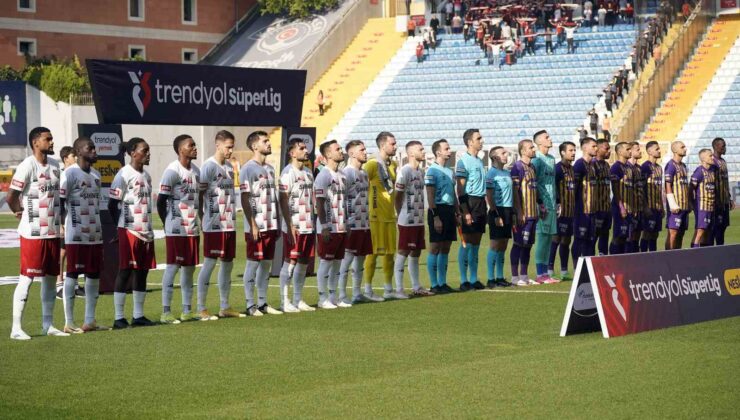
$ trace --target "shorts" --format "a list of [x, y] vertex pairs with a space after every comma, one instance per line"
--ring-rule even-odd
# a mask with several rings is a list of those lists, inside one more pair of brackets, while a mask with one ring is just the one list
[[628, 238], [633, 232], [633, 226], [635, 223], [634, 216], [631, 214], [627, 214], [626, 218], [622, 218], [621, 215], [615, 215], [613, 223], [613, 238]]
[[247, 259], [256, 261], [271, 260], [274, 258], [276, 244], [278, 237], [278, 230], [270, 230], [263, 232], [259, 232], [258, 239], [253, 242], [251, 233], [245, 233], [246, 249], [246, 253]]
[[166, 236], [166, 263], [169, 265], [177, 265], [190, 267], [198, 265], [199, 261], [199, 250], [200, 236]]
[[314, 258], [315, 252], [316, 234], [312, 233], [308, 234], [298, 234], [295, 242], [291, 247], [288, 243], [288, 239], [289, 235], [283, 231], [282, 235], [283, 241], [283, 259], [310, 259]]
[[134, 235], [132, 232], [124, 228], [118, 228], [119, 265], [119, 269], [147, 270], [156, 268], [156, 263], [154, 245], [154, 241], [147, 242]]
[[537, 219], [526, 219], [523, 225], [519, 226], [518, 227], [515, 223], [512, 230], [513, 232], [513, 237], [514, 243], [519, 245], [530, 246], [535, 243], [535, 236], [537, 221]]
[[373, 248], [373, 254], [378, 255], [395, 255], [397, 242], [397, 230], [395, 222], [370, 221], [371, 240]]
[[70, 244], [66, 246], [66, 271], [69, 273], [81, 273], [87, 275], [95, 274], [99, 275], [103, 266], [103, 244]]
[[58, 238], [42, 239], [28, 239], [21, 236], [20, 241], [21, 255], [20, 274], [27, 277], [58, 276], [60, 272], [60, 242]]
[[427, 211], [427, 223], [429, 230], [429, 239], [431, 243], [442, 242], [449, 242], [456, 241], [457, 237], [456, 227], [457, 227], [455, 216], [454, 206], [442, 204], [437, 204], [436, 207], [438, 215], [442, 223], [442, 232], [440, 233], [435, 230], [434, 225], [434, 219], [430, 210]]
[[638, 214], [633, 214], [632, 217], [633, 219], [631, 229], [631, 235], [636, 234], [640, 234], [642, 230], [642, 223], [643, 217], [642, 213]]
[[662, 229], [662, 221], [663, 217], [659, 211], [653, 210], [649, 210], [649, 215], [643, 215], [641, 220], [642, 226], [643, 231], [647, 232], [656, 233], [660, 232]]
[[727, 228], [730, 224], [730, 214], [729, 207], [726, 206], [722, 209], [714, 212], [715, 219], [714, 226], [715, 229], [723, 229]]
[[503, 226], [497, 226], [495, 223], [495, 217], [492, 211], [488, 211], [489, 238], [492, 240], [500, 240], [512, 238], [513, 218], [513, 211], [511, 207], [497, 207], [497, 211], [503, 222]]
[[701, 210], [695, 210], [695, 229], [699, 229], [708, 230], [713, 228], [713, 223], [715, 219], [714, 212], [703, 211]]
[[204, 258], [219, 258], [224, 261], [231, 261], [235, 258], [236, 240], [236, 231], [227, 231], [223, 232], [203, 232], [203, 254]]
[[403, 226], [399, 225], [398, 228], [399, 232], [398, 239], [398, 250], [412, 251], [425, 249], [424, 226]]
[[324, 241], [322, 235], [317, 235], [318, 246], [317, 247], [319, 258], [326, 260], [340, 260], [344, 258], [345, 252], [345, 238], [348, 234], [344, 233], [331, 233], [330, 241]]
[[686, 231], [688, 226], [688, 211], [682, 210], [675, 214], [671, 212], [667, 213], [666, 224], [666, 228], [672, 230]]
[[561, 237], [569, 237], [573, 236], [573, 217], [558, 217], [557, 222], [557, 229], [558, 227], [557, 235]]
[[472, 225], [466, 225], [463, 216], [463, 222], [461, 227], [462, 233], [466, 234], [475, 233], [484, 233], [487, 220], [487, 206], [484, 197], [468, 196], [467, 205], [472, 217]]
[[547, 214], [542, 218], [537, 221], [536, 231], [538, 234], [551, 235], [557, 235], [557, 209], [547, 209]]
[[356, 256], [366, 256], [373, 253], [373, 248], [371, 231], [367, 229], [362, 230], [351, 230], [347, 236], [346, 234], [345, 245], [345, 251], [351, 253]]
[[612, 226], [612, 214], [608, 211], [601, 211], [595, 213], [594, 228], [596, 233], [604, 233], [604, 232], [608, 233]]
[[595, 214], [590, 214], [584, 213], [575, 216], [574, 219], [574, 226], [573, 224], [574, 235], [576, 239], [587, 240], [593, 240], [595, 236]]

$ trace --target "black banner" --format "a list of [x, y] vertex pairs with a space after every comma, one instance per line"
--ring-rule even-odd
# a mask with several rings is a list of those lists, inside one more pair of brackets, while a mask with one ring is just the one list
[[26, 146], [28, 143], [27, 122], [26, 115], [27, 111], [26, 100], [26, 86], [25, 82], [19, 81], [0, 81], [0, 146]]
[[305, 89], [306, 71], [225, 67], [219, 66], [174, 64], [149, 62], [93, 60], [86, 61], [99, 122], [111, 124], [211, 125], [254, 126], [299, 126]]

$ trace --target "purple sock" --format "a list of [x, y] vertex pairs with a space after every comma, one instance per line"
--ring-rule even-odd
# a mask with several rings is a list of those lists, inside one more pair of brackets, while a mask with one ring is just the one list
[[565, 244], [561, 243], [559, 249], [560, 258], [561, 264], [561, 271], [567, 271], [568, 269], [569, 251], [569, 246]]
[[632, 253], [636, 251], [636, 250], [634, 246], [634, 241], [630, 240], [627, 240], [625, 243], [624, 249], [624, 253]]
[[609, 240], [608, 236], [600, 236], [598, 239], [598, 247], [599, 255], [608, 255], [609, 253]]
[[595, 240], [586, 239], [582, 239], [581, 242], [580, 249], [581, 247], [581, 255], [584, 256], [594, 256]]
[[693, 243], [692, 244], [691, 248], [697, 248], [701, 247], [701, 244]]
[[520, 264], [520, 275], [528, 276], [528, 266], [530, 259], [531, 251], [531, 247], [521, 247]]
[[643, 252], [648, 252], [649, 248], [649, 241], [646, 239], [641, 239], [640, 242], [640, 251]]
[[510, 255], [511, 270], [512, 274], [512, 278], [518, 277], [518, 269], [520, 258], [521, 253], [521, 249], [518, 245], [514, 244], [511, 250]]
[[648, 247], [649, 251], [657, 251], [657, 239], [651, 239], [650, 241], [649, 239]]
[[612, 240], [610, 247], [610, 254], [615, 255], [625, 254], [625, 243], [620, 244], [613, 241]]
[[574, 263], [574, 265], [577, 264], [577, 261], [581, 254], [579, 253], [581, 252], [580, 247], [580, 240], [576, 238], [574, 238], [573, 243], [571, 247], [571, 253]]
[[560, 245], [560, 244], [555, 242], [551, 242], [548, 269], [550, 270], [554, 270], [555, 262], [557, 254], [557, 251]]

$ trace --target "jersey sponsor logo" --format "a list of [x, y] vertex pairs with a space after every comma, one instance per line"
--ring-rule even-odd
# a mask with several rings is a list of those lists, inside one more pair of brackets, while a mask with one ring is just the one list
[[12, 185], [16, 187], [21, 188], [21, 189], [25, 187], [25, 183], [22, 181], [15, 179], [12, 180]]
[[168, 185], [161, 185], [160, 188], [161, 191], [166, 192], [171, 192], [171, 187]]

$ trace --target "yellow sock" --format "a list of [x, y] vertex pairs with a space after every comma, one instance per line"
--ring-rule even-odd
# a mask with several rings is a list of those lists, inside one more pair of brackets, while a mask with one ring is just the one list
[[365, 290], [368, 294], [372, 292], [372, 282], [375, 271], [376, 270], [377, 256], [372, 254], [366, 256], [364, 263], [364, 268], [363, 279], [365, 286]]
[[383, 255], [383, 264], [384, 284], [386, 290], [392, 290], [392, 285], [394, 273], [394, 255]]

